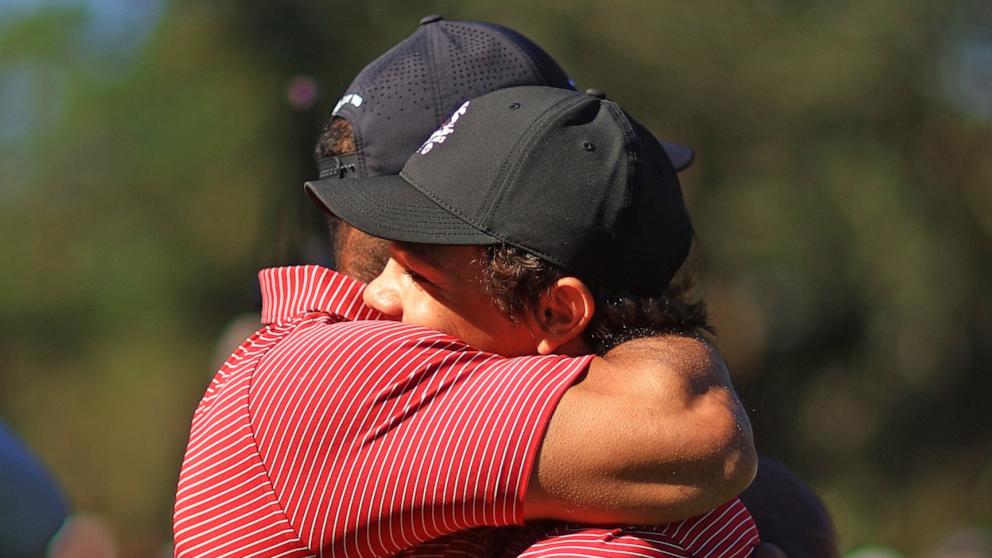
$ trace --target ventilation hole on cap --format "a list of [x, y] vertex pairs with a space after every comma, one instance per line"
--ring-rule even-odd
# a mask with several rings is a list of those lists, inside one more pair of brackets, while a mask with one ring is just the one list
[[581, 145], [585, 151], [590, 152], [595, 151], [596, 148], [594, 144], [590, 142], [585, 142]]

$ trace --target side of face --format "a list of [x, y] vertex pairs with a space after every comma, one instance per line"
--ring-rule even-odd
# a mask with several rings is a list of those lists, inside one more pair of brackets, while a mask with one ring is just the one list
[[[480, 246], [443, 246], [413, 245], [390, 242], [389, 258], [382, 272], [368, 284], [364, 294], [365, 303], [389, 318], [439, 331], [460, 339], [478, 349], [506, 356], [559, 353], [566, 354], [584, 354], [581, 337], [593, 309], [582, 306], [588, 301], [577, 304], [572, 300], [577, 292], [566, 283], [566, 293], [551, 287], [537, 308], [531, 308], [512, 319], [497, 308], [486, 291], [483, 282], [484, 248]], [[583, 314], [576, 319], [573, 315], [580, 308]]]

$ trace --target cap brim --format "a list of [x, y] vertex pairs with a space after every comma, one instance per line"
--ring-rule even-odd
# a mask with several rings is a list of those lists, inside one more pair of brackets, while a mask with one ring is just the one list
[[499, 240], [475, 228], [434, 202], [411, 185], [398, 174], [364, 178], [342, 179], [332, 177], [305, 183], [305, 191], [314, 202], [325, 211], [334, 214], [349, 224], [370, 235], [390, 240], [430, 244], [482, 245], [498, 243]]
[[681, 171], [690, 166], [694, 159], [695, 153], [690, 147], [678, 144], [671, 143], [658, 139], [671, 162], [674, 169], [677, 172]]

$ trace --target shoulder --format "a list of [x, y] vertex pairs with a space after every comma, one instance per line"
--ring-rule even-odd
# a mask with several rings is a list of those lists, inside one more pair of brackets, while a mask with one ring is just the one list
[[653, 362], [692, 371], [707, 370], [714, 366], [723, 367], [722, 360], [715, 348], [709, 343], [699, 338], [679, 335], [663, 335], [659, 336], [636, 339], [619, 345], [605, 355], [602, 359], [610, 363], [628, 363], [649, 360]]
[[667, 335], [633, 340], [619, 345], [602, 357], [592, 360], [589, 373], [589, 387], [621, 384], [637, 389], [657, 388], [661, 385], [679, 385], [690, 390], [714, 383], [729, 383], [729, 373], [721, 356], [711, 344], [698, 338], [675, 335]]

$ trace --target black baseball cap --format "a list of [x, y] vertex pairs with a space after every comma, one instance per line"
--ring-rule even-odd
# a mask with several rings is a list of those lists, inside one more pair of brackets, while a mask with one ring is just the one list
[[547, 87], [531, 86], [503, 89], [466, 102], [410, 156], [399, 175], [356, 178], [345, 187], [321, 188], [321, 181], [306, 183], [307, 192], [320, 206], [366, 233], [390, 240], [432, 244], [484, 245], [504, 243], [520, 247], [588, 281], [647, 294], [661, 294], [686, 257], [694, 234], [673, 163], [663, 146], [650, 132], [599, 91], [578, 92]]
[[575, 87], [562, 68], [540, 47], [516, 31], [491, 23], [447, 20], [437, 15], [422, 17], [415, 32], [365, 67], [348, 87], [332, 113], [348, 120], [354, 133], [357, 151], [354, 155], [326, 158], [318, 163], [321, 178], [344, 178], [396, 174], [416, 148], [464, 101], [501, 88], [525, 85], [541, 85], [570, 89]]

